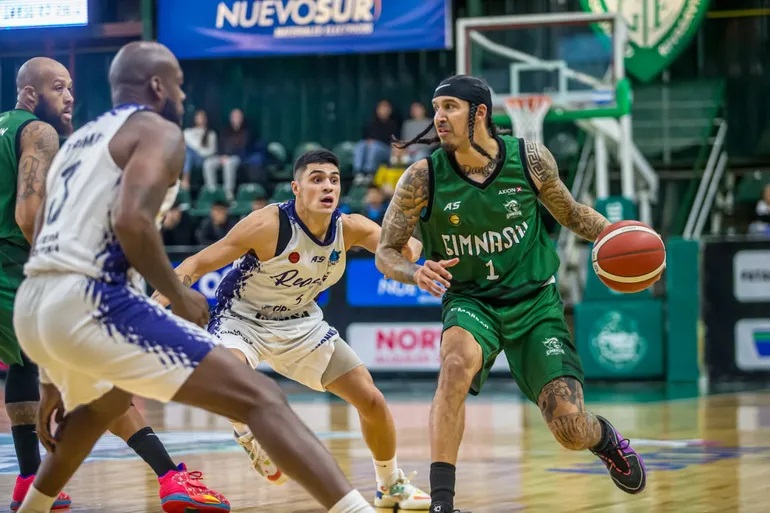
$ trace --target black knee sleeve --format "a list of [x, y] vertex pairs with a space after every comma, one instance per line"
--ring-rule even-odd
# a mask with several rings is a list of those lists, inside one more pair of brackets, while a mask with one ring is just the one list
[[6, 404], [26, 402], [36, 402], [40, 401], [38, 368], [23, 352], [21, 353], [23, 365], [15, 364], [10, 365], [7, 374], [5, 389], [5, 400]]

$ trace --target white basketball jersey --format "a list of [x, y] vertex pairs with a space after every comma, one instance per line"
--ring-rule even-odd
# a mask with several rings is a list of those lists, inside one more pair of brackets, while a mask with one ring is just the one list
[[316, 239], [298, 217], [293, 200], [279, 205], [280, 210], [288, 216], [291, 232], [290, 239], [283, 250], [273, 258], [260, 262], [254, 253], [249, 253], [237, 260], [221, 282], [217, 291], [217, 305], [214, 314], [231, 313], [247, 319], [288, 319], [294, 314], [301, 316], [311, 309], [318, 308], [314, 301], [319, 294], [340, 280], [345, 270], [346, 252], [344, 241], [341, 213], [337, 210], [333, 213], [327, 237], [322, 242]]
[[[46, 183], [47, 196], [42, 226], [24, 271], [29, 276], [42, 273], [58, 272], [83, 274], [101, 280], [118, 283], [130, 282], [135, 286], [140, 286], [139, 274], [132, 270], [114, 232], [113, 219], [122, 172], [113, 160], [109, 150], [109, 142], [131, 115], [147, 108], [139, 105], [124, 105], [103, 114], [72, 134], [56, 155], [49, 170]], [[178, 189], [178, 184], [168, 189], [162, 208], [167, 210], [173, 205]], [[156, 220], [159, 226], [164, 212], [162, 210]]]

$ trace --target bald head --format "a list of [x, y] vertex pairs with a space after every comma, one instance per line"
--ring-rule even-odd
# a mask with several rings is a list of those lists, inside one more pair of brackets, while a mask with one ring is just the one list
[[17, 88], [17, 92], [21, 92], [25, 87], [32, 87], [38, 90], [44, 84], [51, 81], [58, 76], [65, 76], [68, 80], [70, 76], [67, 68], [57, 61], [46, 57], [35, 57], [25, 62], [18, 71], [16, 83]]
[[136, 103], [149, 106], [171, 121], [180, 122], [182, 113], [181, 103], [185, 98], [181, 90], [182, 72], [179, 63], [171, 51], [163, 45], [155, 42], [138, 41], [124, 45], [113, 59], [109, 72], [109, 80], [111, 88], [113, 105]]
[[46, 57], [35, 57], [24, 63], [18, 71], [16, 82], [17, 88], [17, 103], [16, 108], [24, 109], [33, 113], [41, 120], [52, 125], [63, 136], [72, 132], [72, 118], [74, 103], [74, 98], [72, 94], [72, 80], [66, 67], [57, 61]]

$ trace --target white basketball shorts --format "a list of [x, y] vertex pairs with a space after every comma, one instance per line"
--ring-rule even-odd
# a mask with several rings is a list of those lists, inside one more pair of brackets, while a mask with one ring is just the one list
[[14, 326], [20, 345], [25, 352], [44, 372], [61, 393], [65, 407], [68, 411], [97, 399], [115, 387], [132, 394], [164, 402], [170, 401], [200, 362], [216, 344], [216, 340], [203, 329], [174, 315], [126, 284], [110, 284], [77, 274], [46, 274], [28, 278], [21, 285], [16, 298], [14, 310]]
[[208, 331], [217, 338], [222, 346], [240, 351], [245, 355], [250, 366], [256, 369], [260, 362], [264, 361], [274, 370], [284, 376], [317, 391], [324, 391], [327, 385], [354, 368], [362, 364], [356, 355], [341, 338], [337, 330], [324, 321], [321, 309], [315, 303], [303, 311], [292, 316], [297, 318], [249, 320], [227, 311], [213, 314]]

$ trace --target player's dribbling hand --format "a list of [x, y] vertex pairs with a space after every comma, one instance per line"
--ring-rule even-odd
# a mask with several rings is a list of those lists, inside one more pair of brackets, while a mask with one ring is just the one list
[[174, 314], [202, 327], [207, 326], [209, 319], [209, 307], [208, 302], [202, 294], [194, 290], [184, 287], [176, 300], [171, 302], [171, 309]]
[[54, 414], [57, 424], [63, 420], [64, 408], [59, 390], [53, 384], [47, 383], [41, 383], [41, 396], [37, 412], [36, 423], [36, 431], [39, 439], [43, 446], [49, 453], [53, 453], [55, 448], [56, 442], [55, 438], [51, 431], [51, 421]]
[[458, 257], [454, 259], [437, 261], [427, 260], [414, 274], [415, 281], [419, 288], [430, 293], [436, 297], [440, 297], [444, 294], [445, 290], [449, 288], [452, 274], [446, 269], [455, 266], [459, 261]]

